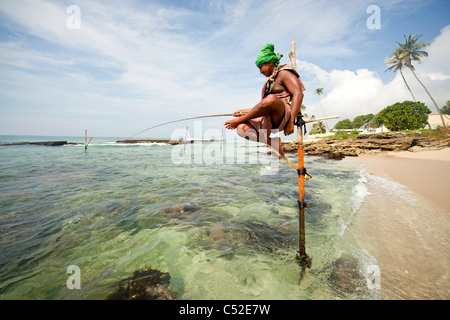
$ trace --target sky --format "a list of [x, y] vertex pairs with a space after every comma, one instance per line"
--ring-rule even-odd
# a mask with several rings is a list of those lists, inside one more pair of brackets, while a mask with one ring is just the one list
[[[431, 44], [425, 49], [430, 55], [415, 65], [416, 73], [441, 108], [450, 97], [450, 0], [272, 0], [114, 1], [0, 0], [0, 135], [83, 136], [86, 128], [90, 136], [127, 138], [146, 128], [165, 122], [195, 116], [230, 113], [238, 109], [251, 108], [260, 101], [261, 88], [265, 80], [254, 63], [260, 49], [267, 43], [274, 43], [276, 52], [285, 55], [280, 63], [289, 63], [289, 54], [292, 38], [296, 41], [297, 67], [306, 88], [303, 104], [307, 107], [305, 114], [319, 116], [340, 115], [340, 120], [377, 112], [394, 103], [412, 99], [399, 73], [386, 72], [385, 60], [405, 35], [422, 34], [420, 41]], [[207, 119], [199, 124], [191, 122], [173, 124], [143, 133], [135, 138], [172, 138], [175, 130], [201, 126], [202, 135], [218, 135], [228, 117]], [[403, 73], [417, 99], [425, 103], [433, 113], [437, 112], [429, 97], [408, 69]], [[325, 96], [318, 97], [314, 93], [315, 88], [324, 88]], [[338, 120], [330, 120], [328, 124], [331, 128]], [[370, 10], [374, 4], [379, 10]]]

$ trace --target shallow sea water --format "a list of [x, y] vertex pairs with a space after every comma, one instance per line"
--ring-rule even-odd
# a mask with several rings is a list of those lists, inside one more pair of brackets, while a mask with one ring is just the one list
[[[178, 299], [262, 299], [279, 300], [302, 299], [380, 299], [380, 291], [367, 284], [368, 267], [377, 265], [376, 260], [365, 250], [358, 246], [349, 227], [367, 195], [367, 173], [353, 162], [342, 162], [307, 156], [304, 164], [312, 178], [305, 186], [306, 202], [312, 206], [306, 210], [306, 249], [312, 260], [312, 268], [303, 272], [295, 259], [298, 248], [298, 191], [296, 170], [266, 154], [268, 149], [246, 142], [236, 144], [218, 142], [173, 146], [162, 144], [120, 145], [113, 138], [93, 139], [86, 152], [81, 144], [58, 147], [30, 146], [0, 147], [0, 299], [104, 299], [116, 289], [114, 285], [145, 265], [169, 273], [171, 286]], [[73, 265], [79, 266], [81, 275], [81, 288], [70, 290], [66, 285], [69, 275], [66, 268]], [[0, 142], [31, 141], [32, 137], [3, 137]], [[343, 270], [335, 261], [350, 261], [350, 270]], [[35, 140], [75, 140], [72, 138], [36, 137]], [[289, 155], [290, 160], [296, 164], [296, 155]], [[355, 270], [361, 276], [354, 278]]]

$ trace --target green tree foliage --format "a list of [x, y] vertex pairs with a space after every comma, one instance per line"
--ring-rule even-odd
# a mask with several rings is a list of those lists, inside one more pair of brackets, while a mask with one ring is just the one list
[[390, 65], [390, 67], [384, 71], [392, 71], [395, 73], [396, 71], [400, 71], [400, 73], [405, 84], [413, 98], [414, 102], [416, 99], [411, 90], [403, 74], [402, 70], [405, 66], [399, 56], [399, 52], [394, 52], [391, 56], [387, 58], [385, 64]]
[[444, 114], [449, 114], [450, 116], [450, 101], [447, 101], [446, 104], [447, 105], [445, 105], [441, 108], [441, 112]]
[[334, 129], [353, 129], [353, 123], [352, 121], [348, 119], [346, 119], [339, 121], [334, 127]]
[[[324, 117], [326, 117], [324, 110], [320, 101], [320, 97], [321, 95], [325, 95], [324, 90], [323, 88], [318, 88], [314, 91], [315, 92], [313, 93], [318, 95], [319, 104], [322, 110]], [[328, 124], [326, 120], [325, 119], [326, 130], [328, 129], [329, 131], [328, 127]]]
[[313, 123], [313, 127], [309, 134], [321, 134], [326, 133], [326, 128], [325, 124], [321, 121], [319, 121], [314, 124]]
[[[415, 68], [412, 64], [413, 60], [415, 62], [421, 63], [421, 59], [428, 56], [428, 52], [421, 50], [430, 45], [427, 43], [422, 43], [417, 40], [423, 35], [410, 35], [408, 38], [404, 35], [405, 43], [401, 43], [397, 42], [400, 47], [396, 47], [394, 53], [387, 59], [396, 59], [401, 65], [409, 68], [418, 82], [421, 84], [432, 101], [440, 116], [444, 127], [446, 126], [443, 116], [435, 101], [427, 89], [414, 72]], [[391, 63], [395, 64], [396, 63], [390, 61], [387, 63]]]
[[353, 121], [353, 128], [357, 129], [362, 127], [367, 124], [375, 118], [375, 115], [373, 114], [368, 114], [366, 115], [361, 115], [356, 117]]
[[414, 130], [423, 128], [427, 123], [428, 119], [427, 115], [431, 113], [431, 111], [425, 104], [420, 102], [405, 101], [401, 103], [399, 102], [385, 108], [378, 113], [377, 117], [379, 121], [383, 123], [386, 127], [392, 131], [407, 130]]
[[362, 115], [358, 116], [352, 121], [348, 119], [343, 119], [345, 120], [340, 121], [335, 125], [334, 129], [339, 129], [337, 130], [344, 129], [357, 129], [362, 127], [367, 124], [368, 124], [375, 118], [375, 114], [369, 114], [367, 115]]
[[378, 113], [369, 123], [369, 126], [373, 128], [377, 128], [381, 126], [383, 123], [383, 122], [380, 118]]

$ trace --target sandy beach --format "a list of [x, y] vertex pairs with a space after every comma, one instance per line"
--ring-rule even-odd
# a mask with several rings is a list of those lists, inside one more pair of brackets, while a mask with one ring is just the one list
[[395, 300], [406, 299], [450, 299], [450, 186], [450, 148], [436, 151], [387, 153], [373, 156], [362, 156], [347, 161], [358, 161], [370, 174], [381, 178], [379, 183], [384, 185], [385, 191], [371, 193], [366, 199], [352, 227], [360, 245], [376, 258], [380, 267], [382, 298]]

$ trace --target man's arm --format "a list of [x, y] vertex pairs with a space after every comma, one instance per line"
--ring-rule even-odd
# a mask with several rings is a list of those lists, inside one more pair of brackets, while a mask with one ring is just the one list
[[235, 111], [233, 114], [234, 117], [239, 117], [248, 113], [248, 111], [249, 113], [251, 109], [242, 109]]
[[286, 136], [292, 134], [294, 131], [295, 127], [294, 123], [296, 119], [298, 113], [302, 104], [303, 98], [304, 96], [302, 91], [300, 82], [297, 77], [293, 74], [288, 71], [286, 72], [281, 72], [279, 76], [282, 83], [290, 94], [292, 98], [291, 103], [292, 101], [291, 116], [290, 121], [286, 125], [284, 132]]

